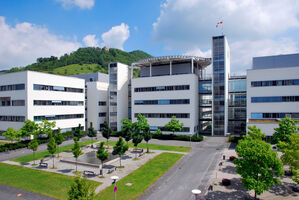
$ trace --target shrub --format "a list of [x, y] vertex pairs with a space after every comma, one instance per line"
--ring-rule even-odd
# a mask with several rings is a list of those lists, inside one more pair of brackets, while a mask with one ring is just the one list
[[243, 136], [230, 136], [229, 138], [229, 142], [234, 143], [238, 143], [239, 140], [243, 138]]
[[[190, 136], [184, 135], [165, 134], [153, 134], [153, 138], [155, 139], [168, 140], [177, 140], [186, 141], [190, 141]], [[191, 137], [191, 141], [195, 142], [199, 142], [203, 140], [203, 136], [201, 135], [194, 135]]]
[[231, 180], [224, 178], [222, 180], [222, 185], [227, 186], [231, 185]]
[[229, 159], [231, 161], [233, 161], [237, 158], [234, 156], [230, 156]]

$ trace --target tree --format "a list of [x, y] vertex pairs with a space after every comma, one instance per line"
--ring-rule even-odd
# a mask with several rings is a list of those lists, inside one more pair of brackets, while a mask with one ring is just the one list
[[50, 134], [49, 137], [49, 143], [47, 145], [47, 149], [52, 156], [53, 160], [53, 167], [51, 168], [54, 168], [54, 154], [56, 153], [57, 149], [57, 145], [54, 138], [52, 134]]
[[147, 144], [147, 153], [149, 153], [149, 149], [148, 144], [149, 140], [151, 140], [152, 136], [152, 134], [150, 130], [150, 128], [146, 129], [143, 133], [144, 140], [145, 140]]
[[122, 135], [126, 141], [128, 145], [128, 142], [132, 139], [133, 129], [133, 124], [130, 119], [124, 118], [126, 119], [121, 120], [121, 121], [123, 125], [121, 128]]
[[50, 122], [46, 120], [42, 120], [42, 123], [38, 124], [39, 134], [44, 134], [49, 136], [49, 135], [53, 133], [53, 129], [55, 128], [56, 124], [56, 122], [55, 121], [51, 122]]
[[31, 136], [35, 136], [33, 137], [37, 136], [38, 132], [38, 123], [37, 125], [34, 121], [28, 120], [27, 119], [24, 123], [24, 124], [21, 129], [22, 135], [23, 136], [29, 137]]
[[173, 132], [173, 135], [175, 132], [179, 132], [183, 130], [182, 129], [184, 125], [183, 123], [179, 123], [179, 121], [178, 119], [177, 121], [175, 116], [172, 116], [172, 118], [170, 122], [165, 125], [165, 129], [168, 131]]
[[283, 166], [281, 162], [278, 157], [277, 153], [271, 150], [271, 145], [262, 140], [265, 135], [260, 133], [255, 127], [252, 131], [251, 135], [245, 136], [244, 139], [240, 140], [236, 148], [236, 151], [239, 158], [235, 159], [234, 162], [237, 168], [236, 172], [241, 175], [242, 179], [241, 180], [244, 187], [248, 190], [255, 190], [255, 200], [257, 194], [259, 195], [263, 193], [264, 191], [269, 190], [270, 186], [271, 186], [280, 182], [281, 181], [277, 178], [282, 176], [283, 172]]
[[65, 139], [62, 133], [61, 134], [61, 130], [62, 129], [58, 128], [58, 132], [54, 135], [55, 141], [58, 146], [58, 158], [59, 156], [59, 151], [60, 153], [59, 148], [61, 144], [62, 144]]
[[282, 152], [283, 154], [281, 157], [282, 162], [286, 165], [290, 165], [289, 166], [294, 176], [292, 178], [298, 185], [299, 183], [299, 134], [292, 134], [289, 138], [289, 142], [285, 142], [279, 141], [278, 146], [278, 150]]
[[82, 132], [82, 128], [80, 123], [77, 128], [75, 130], [73, 134], [74, 138], [74, 141], [79, 141], [81, 137], [82, 138], [83, 137]]
[[107, 139], [107, 147], [108, 145], [108, 141], [112, 133], [112, 129], [111, 129], [106, 121], [104, 123], [104, 127], [102, 131], [102, 136]]
[[74, 181], [69, 191], [68, 192], [68, 199], [71, 200], [94, 200], [95, 198], [94, 188], [92, 186], [87, 180], [86, 178], [82, 178], [78, 176], [77, 176]]
[[77, 160], [79, 156], [83, 154], [83, 152], [82, 152], [79, 144], [78, 141], [75, 141], [74, 147], [72, 148], [72, 152], [74, 156], [76, 159], [76, 173], [77, 171]]
[[275, 132], [274, 131], [273, 137], [271, 143], [276, 144], [280, 141], [284, 142], [288, 142], [290, 141], [289, 137], [293, 134], [297, 133], [299, 129], [297, 126], [296, 128], [296, 122], [290, 118], [289, 117], [285, 117], [285, 118], [279, 121], [279, 126], [278, 128], [274, 128]]
[[37, 151], [39, 143], [38, 142], [36, 138], [35, 138], [29, 142], [29, 150], [30, 148], [33, 152], [33, 154], [34, 166], [36, 164], [35, 161], [35, 152]]
[[7, 139], [11, 140], [11, 143], [14, 139], [15, 140], [19, 141], [21, 139], [22, 133], [20, 130], [16, 131], [16, 130], [10, 127], [6, 129], [8, 130], [7, 131], [3, 133], [3, 137], [4, 135]]
[[91, 121], [90, 123], [90, 127], [88, 129], [88, 137], [89, 137], [93, 139], [94, 136], [95, 138], [97, 134], [93, 127], [93, 123]]
[[113, 150], [112, 154], [115, 155], [119, 155], [120, 159], [120, 168], [121, 166], [121, 157], [128, 149], [129, 148], [128, 145], [125, 144], [122, 137], [119, 137], [119, 139], [116, 144], [113, 148]]
[[102, 176], [103, 172], [102, 174], [103, 166], [103, 162], [108, 159], [109, 155], [107, 149], [105, 149], [104, 144], [104, 142], [101, 142], [97, 152], [97, 154], [96, 154], [98, 159], [101, 160], [101, 173], [100, 173]]

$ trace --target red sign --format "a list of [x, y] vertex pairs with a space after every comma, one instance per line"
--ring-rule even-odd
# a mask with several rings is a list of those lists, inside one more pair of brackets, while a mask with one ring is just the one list
[[115, 185], [114, 190], [114, 192], [117, 192], [117, 187]]

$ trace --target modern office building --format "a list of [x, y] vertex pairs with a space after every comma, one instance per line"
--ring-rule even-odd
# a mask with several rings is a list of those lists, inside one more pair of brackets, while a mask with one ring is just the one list
[[160, 57], [141, 60], [132, 64], [132, 68], [140, 68], [140, 77], [131, 79], [131, 97], [132, 111], [131, 109], [132, 122], [137, 122], [137, 114], [142, 114], [147, 118], [152, 130], [162, 129], [171, 119], [174, 115], [184, 126], [182, 132], [178, 134], [194, 134], [198, 133], [199, 111], [198, 109], [199, 105], [198, 80], [203, 76], [203, 70], [211, 63], [211, 59], [204, 58], [193, 56], [169, 56], [165, 57]]
[[76, 78], [29, 71], [0, 74], [0, 131], [6, 131], [7, 128], [11, 127], [15, 129], [19, 129], [23, 126], [23, 122], [28, 119], [34, 121], [39, 122], [42, 120], [56, 121], [56, 128], [60, 128], [64, 131], [73, 130], [80, 124], [84, 127], [84, 80]]
[[108, 118], [109, 124], [112, 129], [116, 131], [120, 131], [122, 125], [121, 120], [125, 118], [128, 118], [128, 101], [129, 87], [128, 89], [129, 81], [129, 66], [126, 65], [121, 63], [116, 62], [114, 63], [110, 63], [108, 68], [109, 72], [109, 77], [108, 100], [108, 111], [109, 113]]
[[212, 108], [212, 135], [224, 136], [228, 133], [227, 129], [228, 125], [228, 83], [230, 68], [230, 52], [227, 40], [225, 36], [217, 36], [212, 38], [212, 57], [213, 61], [212, 70], [212, 95], [213, 99]]
[[251, 126], [255, 125], [263, 131], [267, 136], [271, 136], [274, 132], [274, 128], [278, 127], [278, 121], [285, 117], [290, 117], [293, 119], [299, 119], [299, 54], [290, 54], [288, 55], [284, 55], [260, 57], [254, 57], [253, 62], [252, 69], [248, 70], [247, 71], [247, 126]]
[[[104, 112], [108, 112], [106, 109], [108, 99], [107, 96], [108, 89], [107, 88], [109, 84], [109, 78], [108, 74], [106, 74], [97, 72], [95, 73], [91, 73], [75, 75], [71, 75], [71, 77], [75, 77], [80, 78], [85, 80], [85, 128], [89, 128], [91, 121], [93, 124], [93, 126], [95, 130], [100, 130], [100, 124], [102, 124], [103, 126], [104, 121], [108, 121], [108, 115], [104, 114]], [[104, 106], [103, 100], [104, 98], [106, 102]], [[103, 103], [99, 103], [100, 100]], [[88, 102], [88, 100], [90, 101], [92, 102]]]

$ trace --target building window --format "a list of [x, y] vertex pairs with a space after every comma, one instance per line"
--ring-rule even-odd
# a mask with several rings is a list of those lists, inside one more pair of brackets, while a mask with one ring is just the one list
[[134, 91], [137, 92], [151, 92], [162, 91], [166, 91], [183, 90], [189, 90], [190, 88], [190, 86], [188, 85], [173, 85], [171, 86], [162, 86], [150, 87], [146, 87], [134, 88]]
[[69, 114], [67, 115], [54, 115], [38, 116], [34, 116], [34, 121], [50, 120], [60, 120], [75, 119], [83, 118], [84, 116], [84, 114]]
[[162, 105], [179, 104], [190, 104], [190, 100], [188, 99], [165, 99], [163, 100], [135, 100], [134, 103], [136, 105]]
[[24, 122], [25, 120], [25, 116], [0, 116], [0, 121], [4, 121], [15, 122]]
[[274, 119], [288, 117], [295, 119], [299, 119], [299, 113], [251, 113], [251, 119]]
[[99, 115], [99, 117], [106, 117], [106, 112], [100, 112]]
[[12, 100], [12, 106], [25, 106], [25, 100]]
[[83, 93], [84, 89], [78, 88], [72, 88], [68, 87], [56, 86], [44, 85], [34, 84], [33, 87], [34, 90], [42, 90], [53, 91], [70, 92], [79, 93]]
[[106, 106], [106, 101], [99, 101], [98, 104], [100, 106]]
[[7, 91], [20, 90], [24, 90], [25, 88], [25, 84], [14, 84], [12, 85], [4, 85], [0, 86], [0, 91]]
[[3, 107], [7, 106], [11, 106], [11, 97], [0, 97], [0, 106]]
[[[159, 126], [150, 126], [150, 130], [153, 131], [155, 131], [159, 129], [162, 131], [166, 131], [165, 127]], [[183, 126], [182, 131], [179, 132], [190, 132], [190, 128], [188, 127], [184, 127]]]
[[174, 116], [177, 118], [190, 118], [190, 114], [188, 113], [135, 113], [135, 118], [137, 118], [138, 114], [140, 114], [147, 118], [172, 118]]
[[33, 105], [38, 106], [83, 106], [84, 102], [82, 101], [69, 101], [53, 100], [34, 100], [33, 103]]
[[271, 96], [267, 97], [251, 97], [251, 101], [252, 103], [256, 103], [273, 102], [299, 102], [299, 96]]
[[299, 85], [299, 79], [290, 79], [286, 80], [278, 80], [262, 81], [252, 81], [251, 83], [251, 87], [259, 87], [276, 86], [284, 86], [295, 85]]

